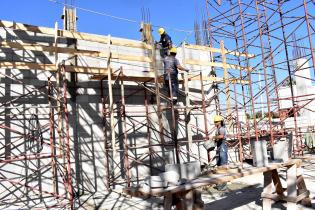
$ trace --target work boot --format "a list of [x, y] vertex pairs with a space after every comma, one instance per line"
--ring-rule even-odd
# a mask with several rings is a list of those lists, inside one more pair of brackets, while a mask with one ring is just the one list
[[217, 184], [214, 188], [219, 191], [223, 191], [227, 190], [227, 184], [225, 183], [223, 184]]

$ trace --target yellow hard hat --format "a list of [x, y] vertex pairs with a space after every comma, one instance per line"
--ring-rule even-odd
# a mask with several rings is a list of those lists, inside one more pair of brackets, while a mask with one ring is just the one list
[[161, 36], [165, 31], [165, 29], [161, 27], [161, 28], [158, 29], [158, 32]]
[[170, 49], [170, 53], [174, 53], [177, 54], [177, 48], [173, 47]]
[[218, 122], [223, 121], [223, 117], [219, 115], [216, 115], [214, 118], [214, 122]]

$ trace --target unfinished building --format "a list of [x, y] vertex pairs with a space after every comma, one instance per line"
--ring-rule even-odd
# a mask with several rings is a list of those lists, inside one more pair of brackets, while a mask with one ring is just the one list
[[[1, 131], [0, 208], [79, 208], [84, 199], [95, 194], [105, 195], [110, 191], [138, 185], [148, 176], [158, 175], [169, 167], [184, 167], [181, 178], [192, 179], [199, 175], [201, 168], [212, 164], [215, 152], [208, 153], [203, 144], [214, 135], [213, 115], [224, 115], [228, 132], [229, 162], [239, 165], [246, 159], [254, 159], [254, 166], [267, 166], [267, 150], [271, 151], [273, 158], [285, 161], [292, 156], [301, 158], [307, 148], [314, 149], [315, 145], [310, 140], [307, 144], [303, 141], [306, 135], [313, 140], [314, 124], [312, 80], [315, 67], [313, 40], [313, 20], [314, 2], [303, 0], [295, 4], [289, 1], [268, 2], [264, 1], [207, 1], [205, 6], [208, 12], [202, 31], [206, 32], [204, 46], [185, 43], [178, 47], [177, 59], [191, 71], [180, 74], [180, 96], [178, 106], [173, 106], [163, 87], [163, 65], [159, 50], [152, 40], [150, 23], [142, 23], [143, 42], [115, 37], [75, 32], [75, 8], [65, 8], [64, 15], [65, 22], [63, 31], [56, 23], [55, 29], [1, 20], [0, 25]], [[265, 148], [256, 151], [257, 144]]]

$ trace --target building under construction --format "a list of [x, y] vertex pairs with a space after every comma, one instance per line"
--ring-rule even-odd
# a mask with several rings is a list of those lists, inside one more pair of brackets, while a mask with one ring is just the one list
[[[285, 200], [289, 209], [295, 209], [298, 203], [312, 205], [309, 192], [306, 188], [302, 175], [297, 172], [305, 155], [315, 151], [315, 101], [314, 87], [315, 53], [313, 48], [315, 4], [314, 0], [286, 1], [275, 1], [207, 0], [204, 6], [207, 12], [203, 22], [195, 25], [196, 43], [182, 43], [177, 49], [177, 57], [182, 65], [191, 71], [179, 74], [179, 101], [177, 105], [171, 104], [172, 98], [165, 90], [163, 82], [164, 69], [159, 47], [154, 43], [151, 24], [147, 19], [140, 24], [142, 41], [78, 32], [76, 28], [77, 16], [75, 7], [66, 4], [63, 13], [64, 25], [51, 28], [4, 20], [0, 20], [0, 82], [1, 104], [0, 131], [1, 135], [0, 200], [0, 209], [81, 209], [96, 195], [105, 196], [114, 191], [137, 198], [140, 194], [165, 198], [161, 209], [171, 209], [173, 204], [179, 209], [204, 209], [198, 188], [228, 181], [255, 173], [264, 173], [263, 207], [268, 209], [270, 200]], [[216, 114], [224, 117], [227, 130], [227, 143], [229, 147], [229, 165], [234, 171], [227, 170], [220, 176], [213, 176], [216, 150], [209, 152], [205, 143], [215, 135], [216, 129], [212, 120]], [[179, 185], [158, 187], [153, 178], [170, 171], [176, 171], [180, 176]], [[286, 166], [288, 173], [288, 187], [283, 189], [276, 169]], [[268, 180], [276, 185], [276, 193], [272, 194]], [[142, 189], [149, 176], [151, 183], [150, 189]], [[253, 163], [249, 169], [244, 166], [249, 162]], [[114, 207], [102, 204], [106, 209]], [[99, 209], [98, 204], [90, 208]]]

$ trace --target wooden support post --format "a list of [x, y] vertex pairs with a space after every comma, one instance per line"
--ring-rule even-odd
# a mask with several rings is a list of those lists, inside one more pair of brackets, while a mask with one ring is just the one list
[[77, 21], [76, 12], [76, 8], [68, 8], [65, 6], [63, 10], [63, 14], [62, 18], [64, 21], [64, 29], [73, 32], [75, 32], [77, 27]]
[[109, 168], [109, 156], [108, 145], [107, 128], [107, 124], [106, 117], [107, 117], [105, 96], [104, 95], [104, 91], [103, 80], [100, 81], [101, 90], [102, 108], [102, 121], [103, 127], [104, 145], [105, 152], [104, 163], [105, 169], [104, 178], [105, 178], [104, 182], [107, 189], [108, 191], [110, 188], [110, 182], [109, 173], [110, 175]]
[[[205, 94], [203, 81], [202, 72], [200, 72], [200, 83], [201, 87], [202, 103], [202, 110], [204, 119], [205, 135], [206, 136], [205, 139], [207, 140], [211, 139], [209, 137], [208, 124], [207, 115], [207, 111], [205, 99]], [[212, 162], [211, 161], [210, 153], [211, 152], [207, 151], [208, 159], [208, 163]]]
[[141, 40], [146, 43], [149, 44], [153, 44], [152, 28], [152, 25], [148, 23], [141, 22], [141, 28], [140, 30], [142, 34], [142, 36]]
[[[300, 195], [306, 192], [309, 194], [309, 190], [308, 192], [302, 173], [302, 170], [300, 165], [298, 165], [297, 168], [297, 181], [298, 195]], [[301, 204], [305, 206], [311, 207], [312, 205], [311, 199], [310, 199], [309, 195], [307, 196], [301, 200]]]
[[166, 193], [164, 196], [164, 210], [171, 210], [172, 204], [172, 199], [173, 201], [172, 197], [172, 193]]
[[55, 53], [55, 67], [57, 71], [56, 73], [56, 77], [57, 95], [57, 117], [58, 115], [57, 121], [57, 125], [58, 141], [59, 155], [62, 155], [62, 133], [61, 128], [62, 124], [61, 120], [61, 86], [60, 88], [61, 73], [59, 68], [58, 59], [58, 50], [57, 52], [58, 44], [58, 24], [56, 21], [55, 26], [55, 37], [54, 41]]
[[281, 181], [279, 177], [277, 169], [273, 169], [275, 170], [272, 170], [272, 176], [273, 182], [275, 186], [276, 190], [276, 192], [278, 195], [282, 195], [284, 191], [283, 187], [282, 186]]
[[155, 93], [156, 97], [157, 111], [159, 127], [159, 134], [162, 146], [162, 151], [164, 155], [164, 143], [165, 145], [164, 133], [162, 111], [160, 97], [159, 79], [159, 76], [158, 71], [156, 67], [156, 50], [154, 44], [152, 44], [152, 66], [154, 70], [155, 78]]
[[[191, 115], [189, 107], [190, 107], [189, 87], [188, 78], [188, 74], [189, 73], [185, 72], [183, 74], [184, 85], [185, 99], [185, 117], [186, 133], [186, 137], [188, 141], [188, 158], [189, 158], [192, 147], [192, 140], [191, 121]], [[185, 67], [185, 44], [183, 44], [182, 47], [182, 57], [183, 55], [182, 63]]]
[[65, 152], [66, 154], [64, 159], [65, 163], [64, 164], [66, 177], [67, 179], [66, 184], [67, 182], [67, 190], [69, 198], [70, 205], [70, 209], [72, 210], [74, 209], [73, 200], [74, 196], [73, 192], [73, 188], [71, 170], [71, 152], [70, 143], [69, 124], [69, 114], [67, 106], [67, 90], [68, 92], [67, 85], [67, 80], [65, 76], [65, 68], [64, 64], [62, 64], [60, 69], [62, 74], [63, 82], [63, 101], [64, 105], [63, 106], [64, 110], [65, 128], [65, 137], [67, 138], [63, 138], [66, 151]]
[[226, 56], [225, 52], [226, 52], [224, 48], [224, 43], [222, 40], [220, 43], [222, 57], [222, 61], [224, 73], [223, 79], [224, 79], [225, 88], [226, 100], [226, 111], [227, 109], [226, 115], [228, 118], [228, 129], [230, 129], [231, 123], [230, 119], [231, 119], [231, 100], [229, 86], [229, 82], [228, 78], [229, 78], [228, 74], [228, 70], [226, 60]]
[[58, 193], [58, 186], [56, 162], [56, 152], [54, 136], [54, 114], [52, 100], [53, 86], [49, 76], [48, 79], [48, 95], [49, 113], [49, 130], [51, 155], [51, 163], [53, 182], [53, 191], [54, 193]]
[[193, 210], [194, 208], [194, 191], [192, 190], [188, 190], [190, 191], [187, 191], [183, 197], [183, 199], [182, 199], [185, 205], [185, 206], [184, 210]]
[[[125, 81], [121, 80], [121, 103], [122, 101], [121, 108], [121, 114], [123, 127], [124, 139], [124, 168], [126, 175], [127, 186], [130, 187], [130, 180], [129, 161], [129, 156], [128, 152], [129, 148], [128, 143], [127, 129], [126, 120], [126, 113], [125, 106], [126, 108], [125, 99], [124, 86], [124, 82]], [[120, 70], [120, 74], [123, 75], [123, 70], [121, 66]]]
[[[294, 165], [289, 166], [287, 170], [287, 197], [290, 198], [296, 199], [297, 195], [297, 169], [296, 164], [292, 164]], [[287, 210], [294, 210], [298, 207], [297, 206], [296, 202], [292, 202], [292, 200], [290, 199], [288, 199], [287, 204]]]
[[[264, 177], [264, 185], [263, 194], [265, 194], [270, 195], [272, 192], [272, 173], [269, 171], [267, 171], [263, 173]], [[262, 196], [263, 202], [263, 210], [271, 210], [272, 199], [267, 197]]]
[[[147, 136], [146, 134], [148, 140], [149, 152], [149, 164], [152, 165], [152, 154], [154, 150], [153, 149], [151, 145], [152, 145], [151, 138], [151, 130], [150, 128], [152, 125], [149, 115], [149, 111], [148, 98], [147, 90], [148, 89], [144, 88], [144, 101], [146, 113], [147, 132]], [[153, 170], [151, 166], [150, 168], [150, 173], [151, 175]]]
[[109, 40], [107, 45], [108, 47], [108, 58], [107, 65], [108, 75], [107, 73], [108, 78], [108, 82], [109, 100], [109, 105], [110, 119], [111, 137], [111, 141], [113, 153], [113, 160], [116, 154], [116, 142], [115, 127], [114, 108], [113, 96], [112, 83], [112, 70], [110, 66], [111, 51], [110, 47], [111, 43], [110, 41], [111, 37], [112, 36], [108, 35], [108, 40]]
[[[58, 32], [57, 34], [58, 28], [58, 24], [56, 21], [55, 26], [55, 35], [54, 40], [55, 54], [55, 67], [57, 71], [56, 79], [57, 85], [57, 102], [58, 124], [58, 128], [57, 133], [58, 131], [59, 149], [59, 154], [61, 154], [61, 138], [60, 134], [61, 130], [61, 127], [59, 127], [59, 122], [61, 117], [60, 108], [60, 97], [61, 99], [60, 92], [60, 71], [58, 71], [58, 54], [57, 50], [58, 44]], [[51, 125], [50, 132], [51, 153], [52, 155], [51, 162], [52, 166], [53, 184], [54, 192], [58, 192], [58, 185], [56, 163], [56, 157], [52, 157], [57, 154], [56, 153], [56, 148], [52, 147], [55, 146], [55, 142], [53, 138], [54, 128], [55, 130], [54, 121], [53, 109], [51, 106], [50, 111], [50, 127]], [[53, 94], [53, 87], [50, 78], [48, 78], [49, 94], [49, 105], [52, 106], [50, 95], [51, 97]]]

